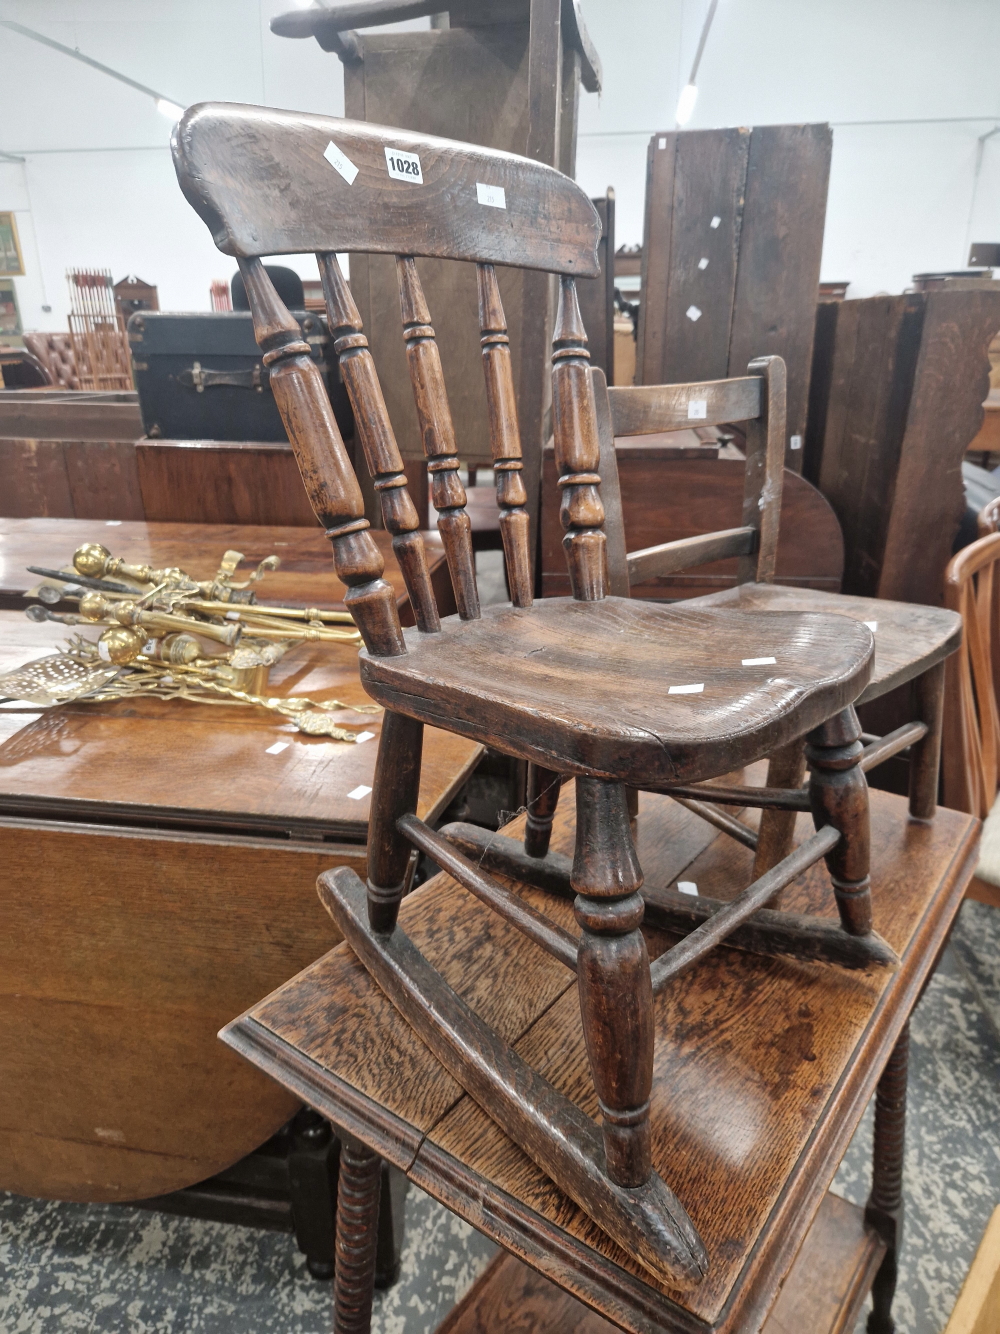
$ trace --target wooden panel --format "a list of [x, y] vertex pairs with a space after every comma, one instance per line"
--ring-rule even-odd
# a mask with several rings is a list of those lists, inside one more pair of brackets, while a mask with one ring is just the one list
[[[943, 809], [931, 825], [908, 822], [901, 799], [871, 793], [875, 927], [903, 957], [899, 971], [855, 974], [719, 950], [656, 1000], [657, 1045], [652, 1114], [654, 1163], [688, 1208], [710, 1252], [710, 1272], [701, 1286], [683, 1295], [660, 1284], [610, 1243], [467, 1097], [453, 1104], [454, 1085], [342, 945], [228, 1029], [226, 1038], [390, 1158], [408, 1168], [411, 1179], [606, 1317], [635, 1332], [751, 1329], [763, 1323], [874, 1088], [875, 1082], [945, 938], [976, 860], [976, 822]], [[402, 904], [402, 927], [485, 1020], [498, 1028], [524, 1058], [591, 1114], [595, 1113], [573, 977], [535, 947], [521, 940], [517, 982], [489, 986], [485, 968], [510, 970], [506, 924], [441, 877]], [[730, 898], [747, 882], [753, 853], [720, 836], [682, 869], [706, 895]], [[786, 891], [788, 911], [834, 914], [826, 870], [816, 866]], [[558, 924], [572, 929], [571, 905], [524, 888], [524, 897]], [[565, 788], [552, 843], [567, 853], [572, 839], [571, 793]], [[641, 794], [639, 833], [655, 806]], [[650, 930], [646, 937], [655, 956], [667, 941]], [[798, 837], [812, 830], [807, 816], [799, 818]], [[471, 948], [485, 966], [468, 969]], [[349, 1031], [355, 1039], [349, 1052], [340, 1036]], [[663, 883], [647, 863], [648, 883]], [[372, 1041], [359, 1042], [358, 1022]]]
[[[647, 203], [647, 226], [642, 254], [646, 270], [640, 314], [641, 363], [637, 368], [637, 381], [647, 385], [714, 379], [746, 371], [730, 371], [730, 341], [750, 132], [744, 128], [652, 136], [649, 155], [653, 208]], [[671, 191], [657, 179], [668, 172], [673, 158]]]
[[[743, 375], [750, 360], [765, 355], [782, 355], [787, 367], [787, 418], [786, 467], [802, 471], [802, 443], [805, 433], [810, 369], [832, 147], [832, 130], [825, 124], [755, 127], [751, 133], [730, 346], [728, 375]], [[791, 448], [792, 437], [798, 437], [799, 449]]]
[[608, 394], [615, 437], [689, 429], [693, 419], [702, 427], [742, 422], [759, 416], [761, 411], [761, 377], [748, 377], [680, 384], [648, 384], [644, 386], [609, 388]]
[[844, 531], [846, 557], [844, 587], [848, 593], [935, 604], [941, 602], [943, 574], [964, 508], [960, 463], [981, 425], [989, 371], [987, 347], [1000, 322], [1000, 294], [985, 290], [941, 291], [820, 306], [808, 441], [809, 471], [833, 506]]
[[64, 456], [72, 503], [72, 516], [78, 519], [119, 520], [142, 520], [145, 516], [140, 488], [135, 445], [130, 441], [86, 441], [64, 443]]
[[143, 430], [136, 392], [5, 390], [0, 392], [0, 438], [24, 438], [81, 441], [135, 441]]
[[[863, 1225], [863, 1210], [827, 1193], [777, 1301], [762, 1331], [766, 1334], [852, 1334], [853, 1321], [885, 1246]], [[617, 1328], [562, 1289], [509, 1254], [501, 1253], [438, 1328], [438, 1334], [499, 1334], [514, 1328], [523, 1334], [611, 1334]], [[981, 1334], [977, 1331], [962, 1329], [961, 1334]]]
[[614, 340], [614, 238], [615, 198], [613, 189], [609, 189], [606, 196], [592, 199], [602, 223], [602, 236], [597, 250], [602, 273], [595, 279], [581, 279], [576, 286], [583, 322], [587, 333], [591, 364], [603, 370], [609, 382], [613, 382]]
[[72, 499], [62, 442], [31, 439], [0, 439], [0, 472], [5, 480], [0, 504], [4, 517], [29, 518], [40, 516], [68, 517], [73, 514]]
[[944, 1334], [994, 1334], [1000, 1326], [1000, 1205], [992, 1214], [950, 1318]]
[[[643, 451], [618, 447], [617, 452], [627, 548], [632, 551], [741, 524], [745, 465], [740, 460], [647, 459]], [[838, 593], [843, 565], [843, 546], [837, 521], [828, 502], [803, 478], [785, 469], [777, 563], [777, 581]], [[544, 596], [565, 596], [570, 591], [558, 514], [559, 500], [553, 459], [547, 454], [543, 479], [542, 516], [542, 575]], [[736, 584], [736, 560], [716, 563], [633, 587], [632, 596], [672, 599], [694, 597]]]
[[287, 443], [151, 440], [143, 437], [135, 447], [145, 519], [151, 522], [211, 524], [287, 525], [314, 527], [318, 524], [306, 494], [293, 452]]

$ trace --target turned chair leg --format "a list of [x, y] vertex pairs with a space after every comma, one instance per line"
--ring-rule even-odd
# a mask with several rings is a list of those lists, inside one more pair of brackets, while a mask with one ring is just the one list
[[808, 735], [806, 757], [810, 771], [810, 798], [816, 830], [831, 823], [841, 834], [841, 840], [825, 858], [833, 885], [842, 925], [849, 934], [863, 937], [872, 931], [872, 909], [869, 873], [870, 863], [870, 830], [867, 780], [858, 763], [863, 752], [860, 724], [853, 708], [847, 708]]
[[368, 1334], [371, 1325], [378, 1238], [378, 1222], [382, 1165], [379, 1156], [363, 1145], [347, 1136], [342, 1135], [336, 1218], [334, 1289], [334, 1334]]
[[527, 855], [537, 858], [545, 857], [549, 849], [553, 819], [558, 804], [560, 789], [560, 774], [529, 762], [527, 777], [527, 815], [524, 842], [524, 848]]
[[[751, 880], [757, 880], [792, 852], [797, 812], [765, 808], [761, 813], [757, 846]], [[801, 787], [805, 774], [806, 763], [803, 741], [798, 740], [775, 752], [769, 759], [766, 783], [768, 787], [792, 789]], [[780, 908], [782, 894], [780, 890], [767, 904], [772, 909]]]
[[912, 747], [910, 763], [909, 794], [909, 811], [912, 818], [920, 820], [932, 820], [936, 811], [942, 739], [945, 671], [943, 660], [921, 675], [914, 683], [917, 720], [926, 724], [929, 730], [926, 736]]
[[622, 784], [578, 776], [576, 846], [571, 882], [576, 893], [575, 914], [582, 931], [578, 954], [578, 985], [584, 1034], [603, 1121], [603, 1135], [608, 1176], [618, 1185], [635, 1188], [645, 1183], [651, 1172], [649, 1101], [652, 1083], [654, 1032], [649, 958], [640, 928], [645, 905], [639, 892], [643, 879], [631, 838], [626, 790]]
[[878, 1233], [888, 1248], [872, 1286], [873, 1309], [867, 1321], [867, 1334], [892, 1334], [895, 1329], [891, 1308], [896, 1285], [903, 1224], [903, 1178], [909, 1043], [909, 1021], [907, 1021], [890, 1057], [877, 1087], [875, 1116], [872, 1190], [865, 1211], [865, 1219]]
[[369, 921], [373, 930], [385, 933], [393, 931], [404, 890], [412, 846], [397, 830], [397, 821], [403, 814], [415, 814], [419, 787], [422, 746], [423, 724], [387, 710], [384, 715], [376, 765], [369, 823], [367, 896]]

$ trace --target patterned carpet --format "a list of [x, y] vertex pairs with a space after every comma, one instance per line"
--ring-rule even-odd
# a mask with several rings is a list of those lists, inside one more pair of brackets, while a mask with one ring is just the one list
[[[123, 1207], [53, 1204], [0, 1195], [0, 1334], [55, 1334], [63, 1331], [128, 1334], [327, 1334], [332, 1326], [330, 1286], [311, 1280], [290, 1236], [147, 1213]], [[1000, 912], [967, 902], [946, 955], [915, 1015], [912, 1032], [910, 1097], [905, 1182], [908, 1213], [895, 1311], [899, 1334], [940, 1334], [1000, 1190]], [[406, 1205], [406, 1237], [400, 1281], [388, 1292], [376, 1295], [375, 1334], [421, 1334], [434, 1329], [495, 1253], [492, 1244], [412, 1187]], [[871, 1135], [870, 1109], [843, 1162], [834, 1189], [861, 1204], [868, 1190]]]

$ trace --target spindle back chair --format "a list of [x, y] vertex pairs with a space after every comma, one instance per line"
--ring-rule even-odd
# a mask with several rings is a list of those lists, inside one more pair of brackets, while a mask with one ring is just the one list
[[[353, 873], [322, 876], [319, 895], [363, 963], [459, 1082], [588, 1214], [643, 1265], [680, 1285], [697, 1284], [705, 1273], [705, 1249], [681, 1204], [651, 1167], [649, 1101], [653, 1069], [653, 993], [735, 931], [804, 868], [825, 857], [842, 923], [833, 943], [826, 921], [781, 918], [756, 935], [758, 950], [865, 967], [892, 965], [896, 956], [872, 929], [866, 788], [853, 703], [871, 674], [872, 638], [865, 626], [825, 616], [680, 610], [609, 596], [597, 408], [574, 281], [596, 274], [600, 220], [583, 190], [552, 168], [512, 155], [372, 125], [296, 113], [210, 104], [189, 109], [174, 133], [174, 155], [181, 186], [224, 252], [238, 259], [275, 398], [362, 637], [361, 674], [367, 692], [385, 707], [371, 808], [367, 887]], [[808, 733], [815, 835], [650, 965], [641, 925], [646, 906], [629, 824], [626, 785], [652, 788], [715, 777]], [[412, 845], [423, 850], [534, 942], [577, 974], [582, 1019], [602, 1123], [600, 1129], [481, 1022], [399, 930], [396, 920]], [[429, 722], [577, 780], [577, 846], [572, 867], [528, 857], [553, 891], [572, 897], [579, 937], [556, 925], [467, 856], [467, 826], [436, 832], [415, 818], [423, 730]], [[511, 604], [480, 608], [459, 463], [435, 337], [419, 281], [418, 257], [457, 258], [477, 265], [482, 351]], [[553, 426], [572, 597], [533, 603], [521, 455], [508, 340], [496, 276], [497, 264], [545, 270], [560, 278], [552, 370]], [[436, 508], [459, 612], [442, 620], [434, 603], [418, 521], [359, 315], [336, 257], [339, 250], [395, 254], [405, 345]], [[333, 343], [353, 406], [357, 431], [416, 615], [416, 628], [403, 631], [364, 513], [361, 492], [308, 348], [267, 278], [261, 256], [308, 252], [318, 255]], [[767, 468], [762, 457], [740, 543], [748, 563], [765, 551]], [[740, 660], [763, 641], [779, 666], [768, 672]]]

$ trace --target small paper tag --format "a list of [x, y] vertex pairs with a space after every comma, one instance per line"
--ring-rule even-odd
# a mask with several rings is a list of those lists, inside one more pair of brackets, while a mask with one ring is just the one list
[[764, 656], [766, 657], [747, 658], [742, 660], [742, 666], [752, 666], [775, 665], [777, 660], [772, 656]]
[[356, 744], [361, 744], [374, 738], [375, 733], [368, 731], [359, 732], [355, 737]]
[[106, 521], [106, 526], [121, 526], [122, 521], [116, 521]]
[[803, 439], [801, 435], [792, 435], [789, 442], [791, 451], [796, 451], [802, 449]]
[[107, 643], [102, 640], [99, 640], [97, 645], [99, 658], [103, 661], [110, 662], [110, 653]]
[[680, 893], [692, 896], [698, 896], [698, 890], [696, 882], [688, 881], [677, 881], [677, 888]]
[[348, 798], [354, 800], [360, 800], [371, 793], [372, 789], [370, 786], [360, 785], [347, 794]]
[[720, 216], [716, 215], [712, 219], [710, 225], [712, 229], [717, 229], [721, 223], [722, 220]]
[[709, 263], [709, 259], [706, 257], [702, 257], [699, 261], [697, 266], [699, 270], [704, 270], [708, 267]]
[[871, 630], [873, 634], [877, 631], [878, 625], [878, 621], [865, 621], [864, 624]]
[[477, 182], [476, 186], [478, 202], [482, 205], [489, 206], [506, 210], [505, 191], [502, 186], [489, 185]]
[[283, 750], [287, 748], [290, 743], [282, 741], [280, 741], [273, 744], [266, 749], [265, 753], [275, 755], [280, 754]]
[[666, 147], [666, 137], [659, 137], [658, 142], [658, 150], [664, 150]]
[[707, 419], [707, 400], [689, 400], [687, 407], [687, 415], [689, 419]]
[[702, 693], [704, 690], [704, 683], [692, 684], [672, 686], [668, 688], [668, 694], [673, 695], [685, 695]]
[[413, 183], [424, 184], [419, 156], [404, 150], [386, 147], [385, 151], [388, 173], [391, 178]]
[[142, 653], [147, 656], [154, 656], [156, 651], [156, 642], [151, 640], [146, 642], [143, 646]]
[[240, 620], [240, 612], [235, 610], [230, 610], [225, 613], [225, 618], [231, 620]]
[[701, 317], [702, 312], [696, 305], [692, 304], [686, 311], [686, 315], [692, 322], [696, 322]]
[[350, 186], [358, 175], [359, 169], [331, 140], [324, 152], [323, 156], [345, 180]]

